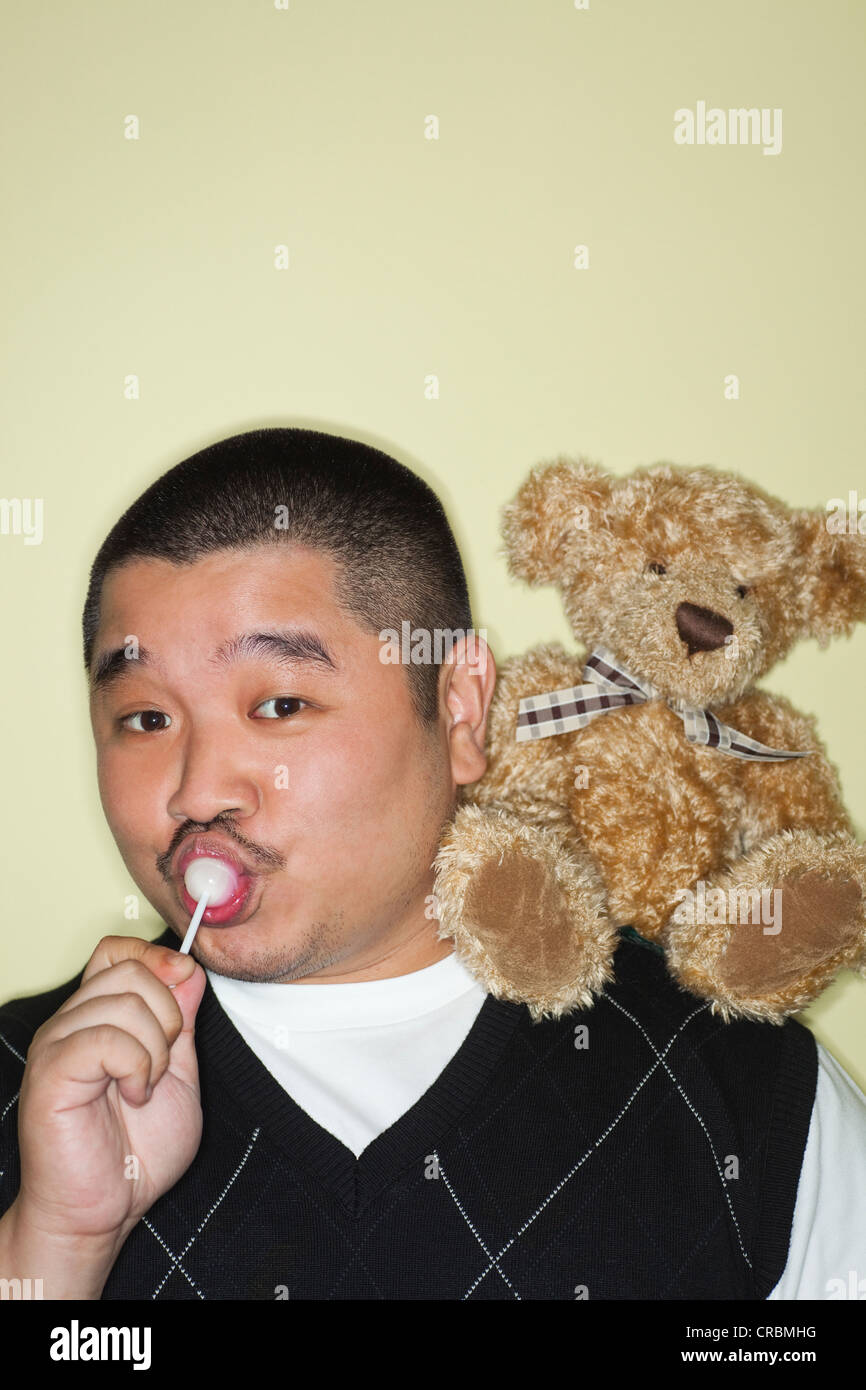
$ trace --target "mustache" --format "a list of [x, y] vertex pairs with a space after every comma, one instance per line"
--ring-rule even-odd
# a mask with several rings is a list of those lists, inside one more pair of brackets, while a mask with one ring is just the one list
[[157, 868], [165, 880], [170, 880], [172, 860], [180, 843], [190, 835], [219, 831], [225, 834], [242, 848], [255, 865], [267, 870], [276, 870], [284, 868], [286, 864], [285, 856], [275, 849], [257, 844], [242, 834], [232, 820], [230, 814], [220, 813], [209, 822], [187, 821], [176, 830], [166, 851], [157, 857]]

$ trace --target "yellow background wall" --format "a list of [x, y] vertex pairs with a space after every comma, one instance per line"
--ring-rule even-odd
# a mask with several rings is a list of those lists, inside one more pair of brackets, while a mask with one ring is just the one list
[[[722, 6], [685, 1], [441, 0], [436, 5], [340, 0], [205, 0], [93, 1], [85, 7], [14, 0], [6, 8], [3, 408], [2, 496], [44, 498], [43, 544], [0, 535], [3, 607], [2, 766], [3, 916], [0, 997], [44, 989], [74, 975], [105, 932], [159, 932], [154, 914], [124, 922], [124, 896], [133, 890], [99, 809], [80, 655], [80, 615], [88, 568], [109, 525], [156, 474], [209, 441], [262, 424], [297, 424], [352, 435], [394, 453], [429, 480], [445, 500], [468, 564], [476, 615], [499, 656], [569, 635], [555, 593], [511, 585], [498, 552], [498, 512], [532, 464], [562, 452], [587, 455], [618, 473], [662, 459], [738, 470], [794, 506], [820, 506], [866, 484], [864, 472], [863, 71], [866, 9], [854, 0], [730, 0]], [[765, 682], [817, 716], [861, 837], [866, 826], [866, 630], [822, 652], [807, 642]], [[674, 110], [698, 105], [782, 109], [782, 148], [674, 144]], [[805, 1018], [866, 1088], [866, 981], [845, 975]], [[740, 377], [740, 400], [724, 398], [727, 373]], [[573, 268], [575, 245], [589, 247], [589, 268]], [[124, 397], [129, 374], [140, 377], [140, 399]], [[274, 268], [277, 245], [289, 247], [289, 269]], [[124, 138], [129, 115], [141, 122], [138, 140]], [[430, 374], [439, 377], [438, 400], [424, 393]]]

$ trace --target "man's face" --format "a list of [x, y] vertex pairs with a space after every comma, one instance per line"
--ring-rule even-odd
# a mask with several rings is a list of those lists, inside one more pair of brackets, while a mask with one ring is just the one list
[[[229, 905], [230, 922], [218, 926], [220, 908], [206, 910], [192, 952], [202, 965], [224, 975], [263, 981], [317, 976], [334, 980], [380, 968], [412, 938], [436, 934], [424, 901], [433, 889], [432, 864], [443, 824], [453, 809], [455, 790], [447, 715], [425, 731], [413, 711], [405, 667], [381, 662], [379, 636], [363, 629], [339, 606], [334, 592], [335, 563], [328, 554], [308, 548], [263, 548], [215, 553], [187, 567], [156, 559], [136, 560], [106, 576], [91, 673], [108, 653], [121, 649], [140, 658], [115, 657], [112, 677], [91, 692], [101, 802], [130, 875], [162, 917], [183, 938], [193, 905], [183, 887], [183, 869], [192, 854], [225, 854], [241, 871], [242, 903]], [[433, 958], [448, 953], [444, 942]]]

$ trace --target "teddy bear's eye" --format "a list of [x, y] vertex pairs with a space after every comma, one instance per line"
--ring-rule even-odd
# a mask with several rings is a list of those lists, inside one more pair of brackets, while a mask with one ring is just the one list
[[662, 575], [666, 573], [666, 569], [665, 565], [658, 562], [650, 562], [646, 568], [651, 572]]
[[739, 597], [744, 598], [749, 591], [748, 586], [741, 584], [737, 586], [736, 591]]

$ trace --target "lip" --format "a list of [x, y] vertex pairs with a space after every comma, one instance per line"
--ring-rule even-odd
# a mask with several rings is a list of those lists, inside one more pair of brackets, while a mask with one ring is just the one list
[[187, 866], [194, 858], [209, 857], [230, 863], [239, 874], [238, 891], [226, 902], [217, 906], [206, 908], [201, 919], [203, 925], [219, 926], [230, 923], [237, 924], [248, 916], [251, 896], [258, 877], [239, 853], [233, 844], [214, 834], [195, 835], [183, 843], [176, 854], [173, 870], [179, 898], [186, 912], [191, 916], [198, 905], [188, 892], [183, 881]]

